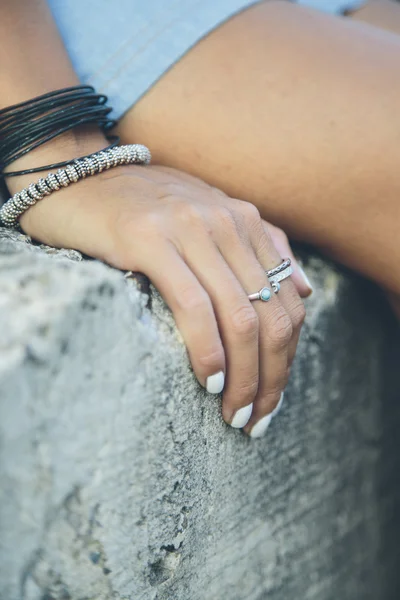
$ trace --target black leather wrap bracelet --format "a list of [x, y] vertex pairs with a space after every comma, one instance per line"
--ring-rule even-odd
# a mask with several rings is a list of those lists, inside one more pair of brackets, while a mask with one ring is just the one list
[[[117, 122], [109, 117], [112, 108], [106, 106], [107, 98], [104, 94], [97, 94], [92, 86], [80, 85], [54, 91], [21, 103], [0, 110], [0, 177], [11, 177], [43, 171], [64, 166], [71, 161], [66, 161], [20, 171], [4, 172], [5, 168], [14, 161], [31, 151], [68, 131], [83, 125], [95, 125], [106, 134]], [[119, 143], [119, 137], [113, 136], [108, 138], [110, 142], [109, 149]]]

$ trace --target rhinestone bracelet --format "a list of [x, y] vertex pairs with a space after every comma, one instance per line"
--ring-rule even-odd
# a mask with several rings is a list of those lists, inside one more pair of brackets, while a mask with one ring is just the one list
[[133, 144], [119, 146], [106, 150], [102, 150], [82, 159], [75, 159], [63, 169], [59, 169], [56, 173], [50, 173], [44, 178], [40, 178], [36, 183], [32, 183], [4, 203], [0, 210], [0, 222], [5, 226], [10, 228], [19, 229], [19, 217], [29, 208], [43, 198], [60, 189], [87, 177], [120, 165], [133, 164], [150, 164], [151, 154], [146, 146]]

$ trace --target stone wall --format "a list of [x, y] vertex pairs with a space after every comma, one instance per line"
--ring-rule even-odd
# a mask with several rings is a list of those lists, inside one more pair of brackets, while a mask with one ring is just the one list
[[399, 559], [400, 506], [399, 453], [400, 407], [400, 347], [398, 329], [381, 297], [370, 285], [314, 256], [304, 255], [306, 268], [317, 290], [308, 304], [308, 315], [283, 409], [262, 440], [252, 440], [225, 425], [220, 416], [220, 400], [207, 395], [195, 380], [171, 315], [153, 289], [151, 311], [147, 308], [148, 298], [120, 273], [94, 261], [83, 261], [78, 253], [57, 251], [32, 245], [26, 237], [1, 230], [0, 241], [0, 600], [398, 600], [400, 596]]

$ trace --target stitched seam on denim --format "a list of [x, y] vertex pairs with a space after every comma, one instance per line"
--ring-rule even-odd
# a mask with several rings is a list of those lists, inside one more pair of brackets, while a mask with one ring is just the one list
[[[146, 42], [140, 49], [134, 52], [134, 54], [130, 55], [123, 65], [107, 80], [101, 84], [101, 90], [105, 91], [110, 84], [115, 80], [131, 65], [133, 60], [139, 56], [144, 52], [154, 39], [157, 39], [160, 35], [169, 29], [172, 25], [184, 20], [182, 13], [180, 16], [170, 21], [167, 26], [157, 31], [151, 39]], [[227, 15], [226, 19], [221, 19], [214, 25], [217, 25], [248, 8], [253, 5], [260, 3], [263, 0], [251, 0], [248, 4], [244, 4], [243, 7]], [[204, 0], [199, 0], [187, 8], [191, 9], [195, 6], [198, 6]], [[197, 38], [201, 39], [202, 36]]]
[[[101, 77], [101, 73], [103, 70], [107, 70], [111, 68], [111, 63], [114, 62], [122, 51], [126, 49], [134, 38], [144, 34], [148, 30], [167, 13], [164, 11], [158, 14], [158, 20], [147, 24], [134, 34], [124, 41], [122, 45], [109, 56], [102, 65], [94, 72], [90, 74], [90, 78]], [[180, 5], [181, 4], [185, 4], [188, 0], [175, 0], [177, 1], [171, 5], [173, 6], [168, 6], [169, 9]]]
[[[162, 28], [158, 29], [155, 33], [143, 46], [136, 50], [133, 54], [128, 57], [125, 61], [111, 77], [101, 84], [101, 89], [104, 90], [123, 72], [129, 67], [134, 59], [143, 54], [146, 49], [150, 46], [153, 41], [159, 37], [163, 33], [171, 28], [171, 26], [183, 20], [183, 16], [181, 13], [179, 16], [171, 20], [167, 25]], [[191, 8], [198, 5], [204, 0], [199, 0], [189, 7]]]

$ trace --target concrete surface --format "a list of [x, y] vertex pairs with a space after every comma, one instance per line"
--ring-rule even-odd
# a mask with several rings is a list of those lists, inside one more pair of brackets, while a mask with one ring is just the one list
[[94, 261], [82, 261], [79, 253], [37, 248], [24, 236], [0, 230], [0, 600], [399, 600], [400, 462], [399, 442], [400, 414], [399, 402], [400, 354], [398, 330], [387, 307], [372, 286], [314, 256], [304, 255], [307, 271], [317, 290], [308, 304], [308, 316], [283, 409], [262, 440], [251, 440], [222, 423], [219, 399], [207, 395], [196, 382], [170, 314], [153, 289], [151, 313], [146, 307], [147, 298], [118, 272]]

